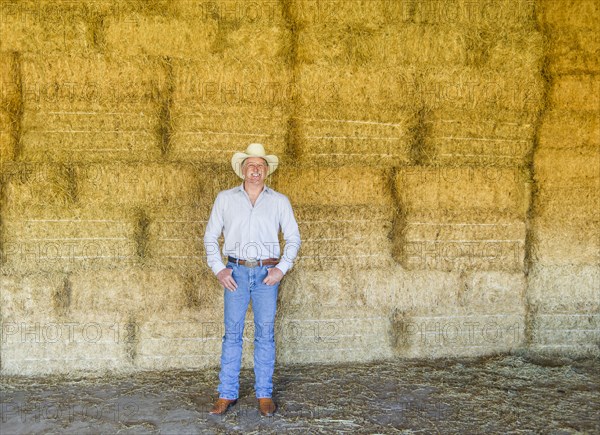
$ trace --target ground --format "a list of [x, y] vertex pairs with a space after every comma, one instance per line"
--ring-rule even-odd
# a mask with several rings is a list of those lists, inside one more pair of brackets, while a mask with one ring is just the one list
[[274, 397], [280, 408], [274, 417], [265, 418], [258, 414], [253, 388], [253, 373], [249, 369], [241, 372], [240, 401], [224, 416], [212, 416], [207, 413], [216, 397], [217, 370], [152, 372], [91, 378], [56, 376], [36, 378], [6, 377], [1, 382], [1, 434], [59, 433], [82, 434], [92, 433], [129, 434], [159, 433], [163, 434], [212, 433], [468, 433], [540, 433], [600, 433], [600, 358], [575, 359], [520, 355], [467, 359], [410, 360], [362, 364], [276, 367], [274, 381], [276, 390]]

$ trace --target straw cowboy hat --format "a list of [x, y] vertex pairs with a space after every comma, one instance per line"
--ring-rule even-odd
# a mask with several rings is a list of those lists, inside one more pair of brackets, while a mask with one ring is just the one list
[[242, 168], [242, 164], [245, 159], [251, 157], [259, 157], [265, 160], [268, 164], [267, 177], [276, 170], [279, 161], [277, 156], [273, 155], [266, 155], [263, 145], [258, 143], [252, 143], [247, 147], [246, 152], [238, 152], [233, 155], [231, 162], [234, 171], [239, 177], [243, 179]]

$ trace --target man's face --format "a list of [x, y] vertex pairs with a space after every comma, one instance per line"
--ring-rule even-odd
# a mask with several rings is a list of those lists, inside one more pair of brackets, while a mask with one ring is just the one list
[[242, 167], [242, 172], [245, 181], [252, 183], [260, 184], [264, 182], [267, 174], [268, 166], [265, 160], [259, 157], [250, 157], [245, 159]]

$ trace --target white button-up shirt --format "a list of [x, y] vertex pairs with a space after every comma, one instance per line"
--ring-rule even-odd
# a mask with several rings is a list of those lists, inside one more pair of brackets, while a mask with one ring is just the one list
[[[206, 251], [208, 265], [215, 274], [219, 273], [225, 266], [220, 255], [218, 239], [223, 231], [224, 236], [223, 255], [245, 260], [275, 258], [279, 258], [280, 262], [276, 266], [285, 274], [292, 266], [301, 244], [299, 230], [288, 198], [265, 185], [253, 206], [247, 193], [244, 189], [242, 182], [241, 186], [219, 192], [213, 206], [204, 236], [204, 244]], [[284, 252], [280, 259], [279, 232], [280, 228], [283, 233], [285, 241]]]

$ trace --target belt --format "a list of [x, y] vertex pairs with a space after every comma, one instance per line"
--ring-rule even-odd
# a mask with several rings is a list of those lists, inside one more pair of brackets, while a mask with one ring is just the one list
[[258, 266], [267, 265], [275, 265], [279, 263], [279, 260], [275, 258], [271, 258], [260, 260], [244, 260], [233, 258], [235, 257], [228, 256], [228, 261], [251, 268]]

